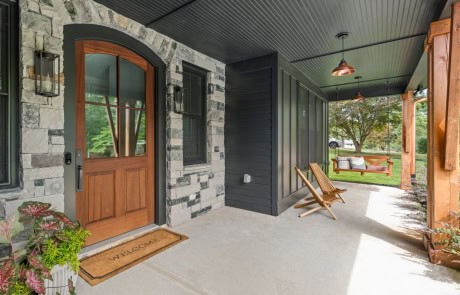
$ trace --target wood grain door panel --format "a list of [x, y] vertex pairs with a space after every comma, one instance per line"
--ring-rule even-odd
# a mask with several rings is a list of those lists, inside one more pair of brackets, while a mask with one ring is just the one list
[[87, 224], [92, 224], [90, 223], [101, 221], [108, 218], [116, 218], [116, 206], [115, 208], [116, 200], [115, 196], [116, 188], [116, 171], [106, 171], [108, 172], [96, 173], [87, 173], [85, 177], [86, 188], [86, 192], [85, 196], [87, 200], [88, 207], [87, 220]]
[[[77, 219], [92, 233], [85, 244], [89, 245], [152, 223], [154, 219], [154, 179], [155, 175], [154, 166], [155, 155], [154, 142], [154, 68], [144, 59], [135, 53], [121, 46], [101, 41], [83, 40], [76, 42], [77, 82], [76, 92], [77, 100], [77, 140], [76, 149], [82, 150], [83, 190], [76, 193]], [[104, 61], [107, 68], [94, 66], [93, 61]], [[142, 78], [133, 82], [130, 70]], [[86, 126], [94, 123], [99, 125]], [[90, 71], [86, 71], [86, 65]], [[133, 89], [133, 85], [139, 86]], [[122, 82], [120, 77], [124, 77]]]

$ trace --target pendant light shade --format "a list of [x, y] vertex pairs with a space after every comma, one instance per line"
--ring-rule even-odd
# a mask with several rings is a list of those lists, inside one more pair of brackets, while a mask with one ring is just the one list
[[332, 76], [343, 76], [352, 74], [356, 72], [356, 69], [352, 66], [347, 63], [344, 58], [344, 39], [346, 39], [347, 38], [349, 34], [347, 32], [343, 32], [338, 34], [335, 37], [342, 40], [342, 59], [338, 66], [332, 71]]
[[354, 78], [358, 80], [358, 89], [357, 94], [353, 97], [353, 101], [357, 102], [361, 102], [365, 100], [365, 97], [361, 94], [360, 89], [360, 80], [362, 77], [360, 76], [356, 76], [358, 77]]

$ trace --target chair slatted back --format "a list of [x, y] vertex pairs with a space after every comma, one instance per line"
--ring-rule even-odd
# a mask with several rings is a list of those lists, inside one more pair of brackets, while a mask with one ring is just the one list
[[323, 199], [310, 182], [306, 177], [302, 171], [297, 167], [295, 167], [295, 169], [298, 175], [301, 179], [302, 181], [308, 189], [312, 194], [312, 195], [320, 205], [324, 206], [324, 201]]
[[310, 163], [309, 166], [322, 191], [324, 193], [328, 193], [336, 190], [336, 188], [329, 179], [318, 164], [316, 163]]

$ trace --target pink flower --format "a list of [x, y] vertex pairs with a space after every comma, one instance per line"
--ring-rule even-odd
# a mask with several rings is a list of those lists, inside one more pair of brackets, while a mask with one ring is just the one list
[[75, 226], [75, 224], [64, 214], [60, 212], [53, 212], [53, 216], [60, 221], [66, 225], [72, 228], [76, 227]]
[[1, 293], [6, 293], [10, 284], [10, 281], [14, 274], [15, 270], [14, 263], [10, 260], [8, 260], [3, 263], [1, 270], [0, 268], [0, 289]]
[[57, 221], [52, 220], [50, 221], [40, 221], [42, 222], [38, 223], [38, 227], [42, 230], [58, 230], [59, 228]]
[[51, 211], [47, 210], [51, 207], [51, 203], [45, 203], [30, 201], [28, 202], [24, 202], [18, 209], [19, 212], [27, 216], [34, 217], [41, 217], [50, 215]]
[[26, 284], [33, 290], [37, 293], [40, 294], [45, 294], [45, 292], [44, 281], [32, 270], [27, 270], [26, 273]]

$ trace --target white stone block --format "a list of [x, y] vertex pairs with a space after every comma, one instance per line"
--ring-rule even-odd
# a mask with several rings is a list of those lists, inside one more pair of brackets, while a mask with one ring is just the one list
[[65, 145], [63, 144], [53, 144], [49, 145], [49, 152], [52, 153], [56, 154], [60, 154], [64, 153], [65, 149]]
[[62, 109], [54, 109], [46, 107], [41, 107], [40, 110], [40, 127], [42, 128], [57, 129], [63, 129], [64, 125], [64, 113]]
[[64, 143], [64, 137], [62, 136], [51, 136], [51, 143], [54, 145], [64, 145], [65, 141]]
[[212, 187], [208, 187], [210, 188], [205, 189], [200, 192], [202, 202], [205, 201], [216, 198], [216, 189]]
[[22, 153], [48, 153], [48, 129], [23, 129], [22, 134]]
[[60, 167], [50, 167], [40, 168], [24, 169], [23, 171], [23, 175], [24, 181], [29, 181], [37, 179], [57, 178], [62, 177], [63, 177], [64, 172], [64, 168], [62, 166]]
[[45, 183], [44, 187], [45, 191], [45, 195], [53, 195], [60, 194], [64, 193], [64, 179], [62, 178], [52, 178], [50, 179], [45, 179]]
[[31, 159], [31, 154], [23, 154], [21, 155], [22, 167], [26, 169], [28, 168], [32, 168]]

